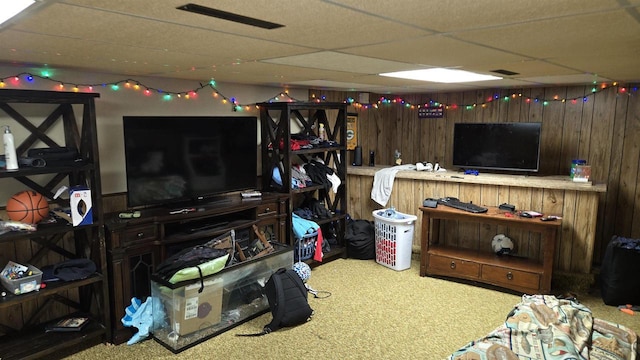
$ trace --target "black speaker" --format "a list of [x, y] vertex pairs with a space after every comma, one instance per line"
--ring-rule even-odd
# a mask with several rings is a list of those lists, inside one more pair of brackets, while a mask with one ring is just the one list
[[362, 166], [362, 150], [361, 146], [356, 146], [353, 153], [353, 166]]

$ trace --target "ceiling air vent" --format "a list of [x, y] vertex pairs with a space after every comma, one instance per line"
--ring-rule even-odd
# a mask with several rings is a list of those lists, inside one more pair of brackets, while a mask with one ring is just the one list
[[491, 72], [492, 72], [507, 76], [519, 75], [519, 73], [514, 72], [507, 70], [502, 69], [499, 69], [495, 70], [491, 70]]
[[274, 29], [284, 27], [283, 25], [262, 20], [224, 11], [190, 3], [182, 6], [178, 6], [177, 9], [226, 20], [247, 25], [268, 29]]

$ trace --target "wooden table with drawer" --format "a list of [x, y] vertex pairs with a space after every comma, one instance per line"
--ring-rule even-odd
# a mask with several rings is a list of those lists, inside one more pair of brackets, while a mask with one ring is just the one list
[[[526, 218], [515, 215], [511, 216], [495, 207], [489, 207], [487, 212], [477, 214], [440, 205], [436, 208], [420, 207], [422, 214], [420, 276], [435, 275], [465, 279], [481, 282], [530, 294], [538, 293], [545, 294], [550, 293], [554, 254], [556, 247], [556, 233], [561, 225], [561, 220], [543, 221], [538, 218]], [[499, 255], [487, 250], [461, 248], [439, 243], [440, 224], [441, 220], [450, 220], [503, 226], [509, 228], [516, 228], [541, 234], [542, 252], [541, 260], [504, 255]]]

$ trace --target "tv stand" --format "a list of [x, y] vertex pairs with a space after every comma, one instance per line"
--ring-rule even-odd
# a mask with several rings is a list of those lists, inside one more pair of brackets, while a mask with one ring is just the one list
[[222, 227], [227, 225], [230, 223], [226, 221], [222, 221], [222, 222], [215, 223], [211, 223], [206, 225], [195, 227], [191, 227], [187, 229], [188, 234], [189, 233], [196, 233], [202, 231], [209, 230]]
[[[554, 255], [556, 247], [556, 232], [561, 226], [561, 220], [549, 221], [542, 221], [538, 218], [506, 217], [505, 212], [495, 207], [489, 207], [487, 213], [472, 213], [443, 206], [435, 208], [421, 207], [422, 216], [420, 276], [438, 275], [476, 281], [531, 294], [535, 293], [548, 294], [551, 289], [551, 282]], [[439, 243], [440, 224], [441, 220], [452, 220], [462, 222], [474, 222], [511, 228], [518, 228], [528, 231], [540, 233], [543, 253], [541, 262], [533, 259], [521, 258], [513, 256], [497, 255], [489, 249], [472, 248], [463, 248]]]
[[[231, 203], [233, 198], [228, 195], [220, 195], [211, 197], [194, 199], [190, 200], [173, 203], [169, 210], [169, 214], [177, 214], [190, 212], [195, 211], [201, 211], [208, 207], [215, 206], [223, 204]], [[153, 209], [157, 207], [152, 207], [149, 209]]]
[[239, 194], [200, 203], [184, 204], [187, 209], [194, 208], [194, 210], [170, 215], [170, 210], [183, 209], [172, 203], [170, 208], [164, 207], [142, 209], [140, 218], [120, 219], [117, 212], [107, 214], [105, 223], [107, 231], [107, 260], [110, 276], [111, 300], [111, 316], [112, 332], [110, 336], [111, 343], [118, 344], [126, 342], [136, 330], [122, 326], [120, 319], [125, 315], [124, 311], [134, 297], [144, 299], [151, 294], [151, 275], [159, 264], [172, 254], [186, 247], [204, 243], [217, 236], [234, 229], [237, 238], [248, 238], [250, 242], [255, 240], [254, 224], [265, 234], [268, 241], [275, 242], [286, 242], [289, 227], [288, 223], [289, 195], [280, 193], [263, 193], [259, 200], [243, 201]]

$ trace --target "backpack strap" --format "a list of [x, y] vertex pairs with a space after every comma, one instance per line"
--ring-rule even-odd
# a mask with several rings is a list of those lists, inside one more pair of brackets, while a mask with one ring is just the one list
[[199, 273], [201, 286], [200, 287], [198, 291], [198, 293], [202, 293], [202, 292], [204, 289], [204, 279], [202, 271], [199, 265], [194, 266], [197, 268]]
[[299, 275], [297, 273], [290, 271], [285, 271], [284, 274], [296, 285], [295, 289], [299, 290], [300, 294], [306, 298], [307, 296], [307, 289]]
[[258, 333], [248, 334], [236, 334], [236, 336], [247, 337], [253, 337], [262, 336], [267, 334], [271, 331], [267, 331], [265, 326], [265, 328], [262, 332]]

